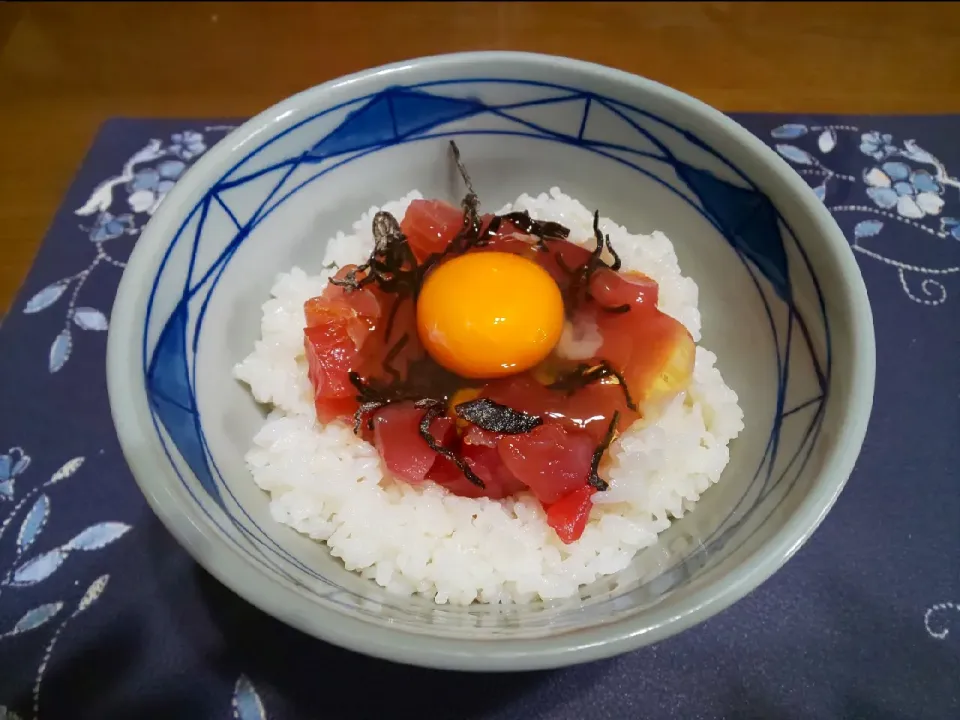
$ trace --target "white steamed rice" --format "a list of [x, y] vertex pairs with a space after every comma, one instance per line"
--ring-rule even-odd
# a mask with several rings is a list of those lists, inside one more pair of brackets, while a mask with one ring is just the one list
[[[518, 603], [567, 597], [598, 578], [624, 569], [639, 550], [653, 544], [672, 519], [691, 509], [704, 491], [718, 481], [729, 458], [728, 443], [744, 428], [737, 396], [724, 382], [714, 364], [717, 356], [698, 345], [693, 380], [687, 392], [676, 398], [652, 424], [637, 423], [611, 446], [605, 474], [611, 489], [598, 494], [582, 539], [565, 546], [547, 524], [544, 512], [531, 494], [499, 501], [458, 497], [431, 483], [415, 487], [387, 476], [375, 449], [340, 421], [323, 426], [316, 421], [303, 347], [304, 301], [319, 294], [336, 267], [365, 260], [372, 248], [371, 220], [378, 208], [373, 208], [354, 225], [354, 235], [339, 234], [329, 243], [322, 273], [311, 277], [298, 267], [278, 276], [263, 310], [261, 333], [252, 353], [235, 368], [236, 377], [249, 385], [256, 400], [273, 407], [246, 458], [256, 484], [270, 494], [273, 519], [324, 543], [350, 569], [399, 595], [421, 594], [439, 603]], [[624, 269], [641, 271], [660, 283], [660, 309], [683, 323], [699, 342], [698, 287], [681, 274], [672, 244], [664, 234], [633, 235], [606, 218], [600, 224], [623, 260]], [[535, 218], [560, 222], [570, 228], [572, 242], [593, 242], [592, 212], [556, 188], [535, 198], [525, 195], [499, 213], [526, 209]], [[399, 218], [419, 192], [382, 207]]]

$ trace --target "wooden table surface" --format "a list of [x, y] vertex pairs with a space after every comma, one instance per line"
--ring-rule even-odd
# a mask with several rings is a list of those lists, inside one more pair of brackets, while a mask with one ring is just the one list
[[0, 313], [7, 311], [55, 211], [99, 124], [111, 116], [249, 116], [296, 91], [350, 72], [405, 58], [462, 50], [511, 49], [567, 55], [625, 69], [679, 88], [725, 111], [916, 113], [960, 112], [960, 3], [366, 3], [0, 3]]

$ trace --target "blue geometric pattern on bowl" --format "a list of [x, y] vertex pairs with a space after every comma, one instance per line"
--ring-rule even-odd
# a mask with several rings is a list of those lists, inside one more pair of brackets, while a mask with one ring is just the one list
[[[228, 507], [223, 493], [230, 493], [209, 451], [196, 401], [195, 355], [208, 303], [234, 253], [266, 217], [311, 182], [359, 158], [396, 145], [475, 134], [520, 136], [575, 147], [632, 168], [662, 186], [691, 206], [726, 239], [752, 278], [769, 320], [778, 371], [777, 407], [763, 456], [749, 486], [728, 518], [682, 563], [622, 595], [598, 601], [608, 614], [626, 610], [680, 585], [751, 516], [751, 511], [783, 483], [793, 484], [802, 473], [821, 428], [831, 375], [830, 334], [820, 285], [803, 248], [772, 202], [735, 166], [694, 135], [642, 109], [581, 89], [520, 80], [466, 79], [394, 87], [341, 104], [309, 117], [254, 148], [215, 183], [184, 221], [166, 249], [149, 298], [143, 337], [144, 375], [154, 423], [169, 460], [171, 450], [158, 425], [162, 426], [204, 490], [249, 542], [249, 547], [237, 544], [238, 551], [296, 582], [282, 567], [284, 560], [330, 586], [324, 599], [366, 613], [365, 600], [311, 570], [280, 547], [260, 527], [239, 522]], [[252, 161], [262, 150], [284, 136], [331, 112], [349, 110], [345, 119], [305, 150], [270, 166], [254, 168]], [[154, 300], [172, 252], [179, 243], [191, 243], [189, 268], [182, 280], [182, 297], [168, 318], [155, 318]], [[445, 88], [473, 84], [497, 85], [553, 91], [552, 96], [492, 106], [476, 99], [444, 95]], [[799, 407], [785, 407], [791, 376], [791, 349], [795, 342], [803, 342], [820, 390]], [[207, 267], [197, 267], [197, 254], [204, 241], [204, 223], [214, 203], [232, 219], [236, 232]], [[250, 217], [230, 206], [223, 193], [279, 171], [279, 176]], [[619, 118], [636, 132], [636, 144], [615, 144], [595, 139], [590, 120], [600, 110]], [[568, 107], [579, 103], [583, 117], [573, 133], [550, 127], [549, 116], [558, 103]], [[794, 446], [781, 446], [783, 419], [811, 405], [814, 409]], [[805, 318], [794, 305], [794, 288], [798, 272], [814, 290], [819, 306]], [[451, 123], [478, 116], [492, 116], [501, 120], [500, 129], [448, 129]], [[695, 164], [698, 152], [722, 163], [738, 181], [731, 181]], [[322, 163], [324, 167], [289, 190], [284, 182], [300, 167]], [[637, 163], [639, 159], [659, 161], [673, 169], [672, 180], [656, 175]], [[787, 308], [786, 330], [777, 327], [771, 308], [778, 304]], [[381, 618], [391, 610], [389, 596], [375, 602], [371, 614]], [[667, 127], [675, 134], [670, 148], [649, 128]], [[418, 619], [434, 623], [450, 609], [434, 608]], [[164, 324], [154, 347], [148, 348], [149, 329], [158, 322]], [[391, 615], [395, 620], [410, 621], [410, 607]], [[789, 461], [774, 468], [779, 454], [788, 453]], [[681, 158], [675, 143], [686, 143], [689, 150]], [[187, 225], [198, 217], [195, 233], [186, 233]], [[790, 245], [801, 263], [788, 261]], [[220, 521], [208, 513], [210, 520], [223, 531]], [[768, 515], [776, 510], [776, 505], [763, 508]], [[186, 491], [194, 493], [181, 475]]]

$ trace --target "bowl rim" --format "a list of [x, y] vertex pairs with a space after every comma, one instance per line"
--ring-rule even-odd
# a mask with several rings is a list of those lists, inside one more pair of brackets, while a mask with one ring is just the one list
[[[510, 51], [480, 51], [427, 56], [400, 61], [352, 73], [294, 94], [247, 120], [202, 156], [175, 186], [143, 230], [118, 286], [108, 335], [106, 369], [111, 412], [125, 459], [147, 502], [168, 530], [202, 567], [246, 601], [299, 630], [336, 645], [383, 659], [426, 667], [472, 671], [512, 671], [555, 668], [610, 657], [671, 636], [705, 620], [751, 592], [791, 558], [818, 527], [842, 491], [862, 447], [873, 402], [876, 357], [873, 321], [866, 288], [852, 251], [838, 225], [800, 176], [761, 140], [720, 111], [680, 91], [635, 74], [589, 62], [560, 56]], [[843, 299], [854, 318], [851, 362], [858, 370], [838, 401], [846, 415], [811, 490], [766, 545], [756, 549], [722, 579], [698, 588], [669, 607], [653, 608], [642, 618], [628, 617], [592, 627], [535, 638], [495, 639], [437, 637], [372, 624], [311, 602], [292, 587], [271, 580], [258, 565], [234, 551], [216, 528], [210, 527], [197, 510], [185, 507], [169, 484], [156, 482], [158, 464], [169, 464], [151, 436], [152, 422], [145, 419], [146, 397], [138, 400], [135, 368], [140, 368], [137, 316], [138, 297], [145, 293], [141, 279], [154, 266], [162, 244], [182, 213], [180, 207], [202, 187], [198, 179], [240, 150], [252, 136], [326, 93], [364, 80], [428, 66], [441, 70], [492, 62], [554, 70], [564, 74], [595, 75], [672, 103], [738, 141], [745, 153], [773, 172], [792, 194], [830, 250], [840, 275]]]

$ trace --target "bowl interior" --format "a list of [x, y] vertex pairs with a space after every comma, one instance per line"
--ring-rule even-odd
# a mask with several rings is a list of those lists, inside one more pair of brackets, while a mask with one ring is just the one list
[[[827, 239], [833, 229], [806, 186], [733, 123], [663, 88], [590, 66], [489, 60], [482, 63], [435, 61], [373, 74], [299, 96], [243, 127], [204, 158], [169, 196], [142, 240], [121, 292], [131, 322], [122, 329], [129, 364], [111, 380], [111, 395], [127, 392], [132, 412], [155, 466], [135, 473], [151, 501], [174, 531], [208, 567], [227, 560], [244, 573], [218, 573], [231, 587], [299, 626], [328, 638], [334, 616], [438, 639], [533, 639], [603, 627], [629, 616], [632, 634], [661, 631], [683, 615], [704, 615], [704, 601], [722, 607], [750, 587], [733, 588], [733, 575], [770, 574], [816, 526], [847, 477], [836, 465], [837, 444], [870, 408], [852, 404], [857, 316], [844, 248]], [[523, 193], [538, 194], [556, 186], [634, 232], [664, 231], [674, 243], [683, 272], [698, 282], [703, 323], [702, 345], [716, 353], [721, 374], [739, 396], [747, 427], [731, 447], [731, 460], [720, 482], [622, 573], [586, 587], [577, 599], [526, 606], [446, 607], [418, 598], [398, 598], [349, 572], [320, 545], [271, 520], [267, 496], [254, 485], [242, 459], [265, 415], [230, 372], [258, 340], [261, 308], [276, 274], [297, 266], [316, 273], [328, 238], [351, 227], [363, 212], [414, 190], [456, 202], [463, 193], [446, 145], [455, 138], [485, 209], [493, 210]]]

